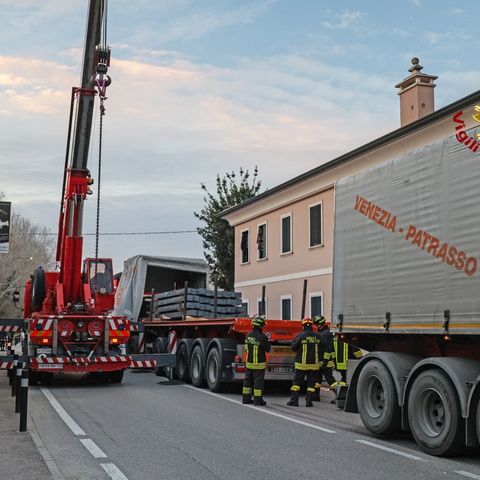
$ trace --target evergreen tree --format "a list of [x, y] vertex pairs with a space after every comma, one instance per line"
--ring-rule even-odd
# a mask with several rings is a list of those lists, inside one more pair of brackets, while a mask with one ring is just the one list
[[218, 286], [226, 290], [234, 290], [234, 230], [227, 221], [220, 218], [221, 212], [230, 207], [235, 206], [257, 195], [261, 187], [261, 182], [258, 178], [258, 170], [256, 166], [252, 177], [247, 169], [240, 168], [238, 178], [235, 172], [227, 173], [222, 177], [218, 174], [216, 180], [216, 194], [211, 194], [203, 183], [201, 187], [205, 193], [204, 200], [205, 204], [201, 211], [193, 214], [205, 225], [196, 229], [203, 239], [204, 256], [211, 269], [218, 275]]

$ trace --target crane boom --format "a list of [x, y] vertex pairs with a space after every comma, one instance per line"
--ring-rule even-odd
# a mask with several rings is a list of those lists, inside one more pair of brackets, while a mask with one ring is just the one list
[[94, 94], [89, 93], [92, 89], [92, 78], [96, 71], [96, 47], [100, 44], [102, 20], [104, 12], [104, 0], [90, 0], [87, 20], [81, 80], [81, 90], [78, 97], [78, 108], [75, 122], [76, 126], [74, 133], [72, 154], [70, 167], [76, 169], [86, 169], [87, 165], [92, 123], [94, 104]]

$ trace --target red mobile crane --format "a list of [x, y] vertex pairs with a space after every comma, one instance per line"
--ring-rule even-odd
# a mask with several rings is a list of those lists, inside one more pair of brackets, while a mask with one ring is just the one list
[[130, 321], [124, 317], [110, 315], [114, 302], [114, 290], [112, 260], [107, 258], [87, 258], [82, 262], [83, 239], [82, 232], [84, 202], [89, 194], [93, 193], [90, 188], [93, 183], [87, 164], [95, 99], [95, 95], [99, 94], [101, 117], [105, 113], [104, 104], [106, 88], [111, 82], [107, 73], [110, 60], [110, 49], [106, 43], [106, 26], [107, 0], [90, 0], [87, 21], [81, 81], [81, 87], [72, 88], [68, 133], [60, 213], [56, 258], [59, 267], [58, 271], [45, 271], [40, 267], [35, 270], [33, 276], [26, 283], [24, 302], [24, 315], [29, 328], [29, 351], [31, 376], [36, 380], [49, 381], [55, 372], [96, 372], [110, 382], [122, 382], [124, 369], [132, 367], [151, 367], [156, 365], [155, 360], [163, 360], [163, 364], [169, 364], [170, 356], [126, 356], [124, 346], [130, 335]]

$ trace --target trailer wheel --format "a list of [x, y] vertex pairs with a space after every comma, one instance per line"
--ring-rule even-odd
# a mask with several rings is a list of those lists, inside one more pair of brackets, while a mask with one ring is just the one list
[[448, 456], [460, 453], [464, 445], [465, 427], [461, 414], [459, 400], [454, 386], [449, 378], [441, 371], [432, 369], [421, 373], [414, 381], [408, 399], [408, 415], [410, 427], [415, 440], [424, 451], [432, 455], [441, 456]]
[[196, 387], [205, 387], [205, 361], [203, 351], [200, 345], [196, 345], [192, 353], [190, 361], [190, 370], [189, 368], [191, 383]]
[[371, 360], [365, 366], [360, 373], [358, 380], [357, 393], [357, 404], [362, 421], [367, 429], [371, 432], [377, 435], [386, 435], [400, 430], [401, 411], [398, 402], [396, 389], [390, 373], [383, 363], [378, 360]]
[[[153, 353], [166, 353], [167, 338], [163, 337], [157, 337], [153, 343]], [[154, 370], [155, 375], [158, 376], [165, 376], [166, 374], [165, 367], [156, 367]]]
[[479, 399], [477, 404], [476, 411], [476, 427], [477, 435], [479, 443], [480, 443], [480, 399]]
[[187, 345], [185, 343], [181, 343], [178, 348], [176, 359], [176, 375], [178, 379], [186, 383], [190, 380], [189, 374], [188, 353]]
[[41, 309], [43, 302], [45, 298], [45, 272], [42, 267], [39, 267], [34, 270], [32, 282], [31, 299], [31, 307], [32, 311], [36, 311]]
[[220, 355], [217, 348], [212, 348], [209, 353], [207, 357], [206, 368], [206, 376], [207, 384], [210, 390], [217, 393], [222, 391], [223, 387], [221, 380], [221, 374], [222, 368]]

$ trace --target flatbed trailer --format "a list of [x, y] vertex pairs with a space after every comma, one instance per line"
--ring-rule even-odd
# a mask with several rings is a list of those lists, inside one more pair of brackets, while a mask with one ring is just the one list
[[[207, 386], [211, 391], [219, 392], [228, 384], [243, 381], [245, 373], [245, 364], [243, 355], [245, 337], [251, 330], [251, 318], [219, 318], [215, 319], [197, 318], [176, 321], [153, 318], [144, 320], [139, 325], [145, 336], [146, 351], [154, 353], [170, 353], [172, 344], [169, 348], [169, 335], [172, 343], [176, 341], [176, 360], [175, 375], [180, 381], [190, 382], [197, 387]], [[301, 330], [301, 321], [273, 320], [268, 319], [263, 330], [272, 345], [271, 351], [268, 356], [268, 365], [266, 373], [266, 380], [291, 380], [293, 372], [294, 355], [290, 347], [291, 342]], [[162, 375], [162, 370], [158, 368], [157, 373]]]
[[[468, 144], [475, 145], [479, 129], [472, 129], [459, 139], [458, 134], [409, 153], [399, 158], [355, 176], [340, 180], [336, 185], [333, 307], [337, 335], [343, 340], [369, 351], [353, 371], [344, 410], [359, 413], [366, 428], [376, 435], [389, 435], [409, 430], [420, 447], [429, 454], [442, 456], [460, 454], [470, 447], [478, 447], [480, 442], [480, 277], [478, 269], [480, 254], [480, 159]], [[461, 112], [454, 117], [453, 126], [461, 123]]]

